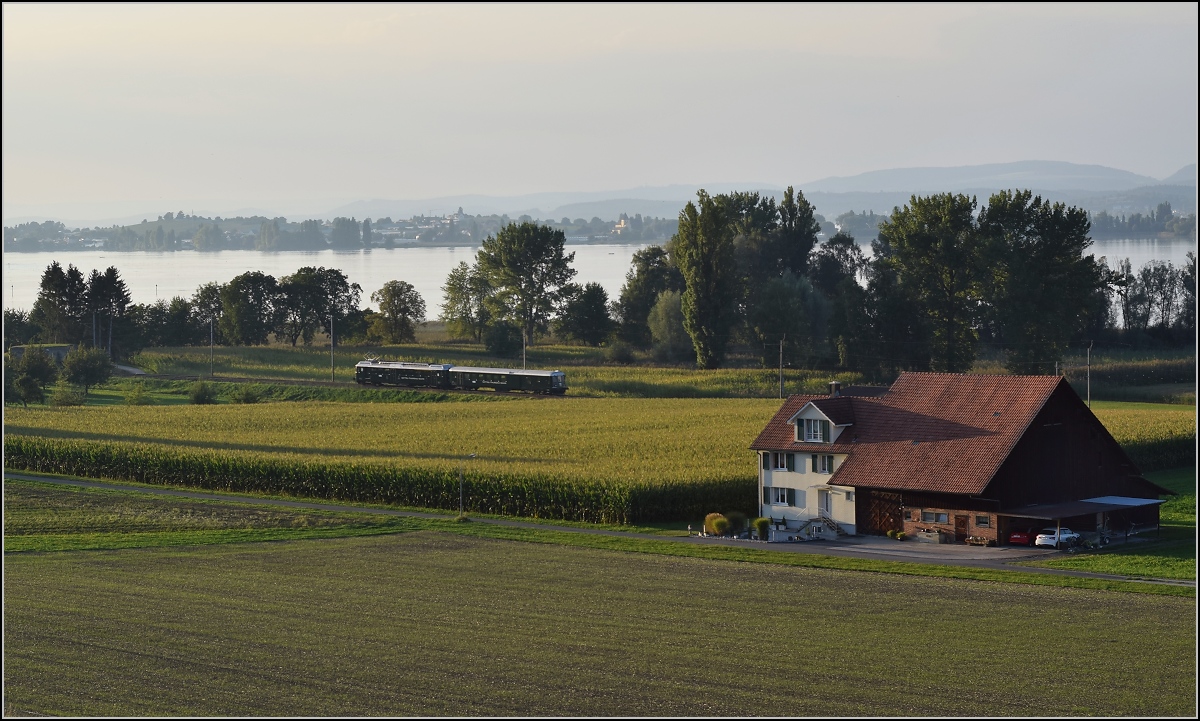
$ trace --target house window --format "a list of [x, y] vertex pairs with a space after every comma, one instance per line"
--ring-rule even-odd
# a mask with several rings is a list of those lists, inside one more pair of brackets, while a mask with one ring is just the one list
[[990, 528], [990, 516], [985, 515], [981, 516], [977, 515], [975, 518], [975, 523], [976, 527], [983, 528]]
[[829, 421], [816, 419], [804, 419], [804, 440], [807, 442], [828, 442], [831, 436], [830, 431], [830, 425]]
[[948, 523], [948, 512], [921, 511], [921, 518], [922, 522], [931, 523]]
[[772, 487], [770, 490], [770, 502], [774, 505], [788, 505], [787, 488], [779, 487]]
[[846, 493], [846, 498], [847, 502], [854, 502], [854, 492], [850, 491]]
[[812, 469], [814, 473], [832, 474], [834, 470], [834, 456], [830, 455], [823, 455], [813, 454], [811, 458], [812, 462]]
[[780, 470], [795, 471], [795, 454], [791, 453], [772, 453], [772, 467], [776, 470]]
[[905, 510], [904, 513], [904, 520], [912, 520], [912, 512], [909, 510]]

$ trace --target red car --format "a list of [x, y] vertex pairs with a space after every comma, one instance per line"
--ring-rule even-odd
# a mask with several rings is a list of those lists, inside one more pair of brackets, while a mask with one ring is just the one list
[[1020, 545], [1029, 546], [1033, 545], [1037, 535], [1040, 531], [1039, 529], [1032, 527], [1025, 529], [1017, 530], [1010, 533], [1008, 539], [1009, 545]]

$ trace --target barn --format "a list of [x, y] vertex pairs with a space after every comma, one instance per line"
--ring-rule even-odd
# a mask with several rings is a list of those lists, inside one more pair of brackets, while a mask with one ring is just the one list
[[1171, 493], [1147, 480], [1065, 379], [1055, 376], [904, 373], [889, 388], [842, 387], [832, 382], [829, 395], [791, 395], [750, 447], [758, 453], [760, 514], [774, 521], [773, 537], [808, 538], [847, 534], [883, 534], [890, 530], [945, 540], [1003, 543], [1011, 530], [1060, 524], [1082, 532], [1103, 525], [1117, 531], [1131, 524], [1158, 525], [1159, 497]]

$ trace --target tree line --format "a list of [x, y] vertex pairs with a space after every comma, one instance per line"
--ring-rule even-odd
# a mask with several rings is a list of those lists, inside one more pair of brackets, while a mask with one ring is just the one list
[[201, 345], [211, 342], [226, 345], [263, 345], [274, 337], [277, 342], [310, 345], [319, 332], [332, 338], [378, 343], [396, 343], [414, 341], [416, 325], [425, 321], [425, 302], [410, 283], [392, 280], [370, 295], [380, 310], [360, 309], [362, 289], [335, 268], [305, 267], [279, 279], [258, 271], [245, 272], [225, 283], [212, 282], [200, 286], [190, 298], [178, 297], [149, 304], [131, 304], [129, 290], [116, 267], [92, 272], [87, 278], [73, 265], [63, 268], [57, 261], [50, 264], [41, 277], [37, 299], [29, 312], [13, 309], [4, 310], [4, 341], [6, 351], [13, 345], [63, 343], [101, 350], [113, 360], [125, 359], [145, 347]]
[[1128, 339], [1146, 331], [1167, 342], [1192, 342], [1195, 330], [1195, 255], [1182, 270], [1157, 261], [1134, 273], [1127, 260], [1117, 270], [1085, 251], [1091, 246], [1089, 214], [1077, 208], [1049, 202], [1025, 190], [994, 193], [982, 208], [975, 197], [958, 194], [916, 196], [889, 216], [855, 217], [878, 227], [869, 260], [851, 234], [842, 231], [820, 243], [813, 210], [802, 194], [789, 188], [780, 204], [751, 192], [710, 196], [703, 192], [680, 213], [679, 232], [664, 246], [639, 251], [615, 307], [618, 339], [668, 357], [691, 351], [699, 368], [721, 366], [732, 343], [761, 349], [763, 365], [773, 365], [782, 354], [790, 364], [856, 370], [878, 380], [893, 377], [901, 370], [968, 371], [983, 344], [1003, 349], [1010, 372], [1050, 373], [1073, 341]]

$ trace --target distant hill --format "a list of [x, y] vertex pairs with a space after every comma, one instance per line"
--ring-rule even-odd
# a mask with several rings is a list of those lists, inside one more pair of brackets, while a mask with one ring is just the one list
[[1182, 185], [1195, 187], [1197, 184], [1197, 164], [1193, 163], [1182, 168], [1177, 172], [1161, 181], [1162, 185]]
[[826, 178], [804, 185], [806, 192], [842, 193], [855, 192], [889, 192], [920, 193], [991, 189], [1024, 188], [1046, 191], [1118, 191], [1159, 183], [1157, 179], [1099, 165], [1085, 165], [1055, 161], [1020, 161], [1020, 162], [953, 167], [931, 167], [903, 168], [873, 171], [852, 176]]

